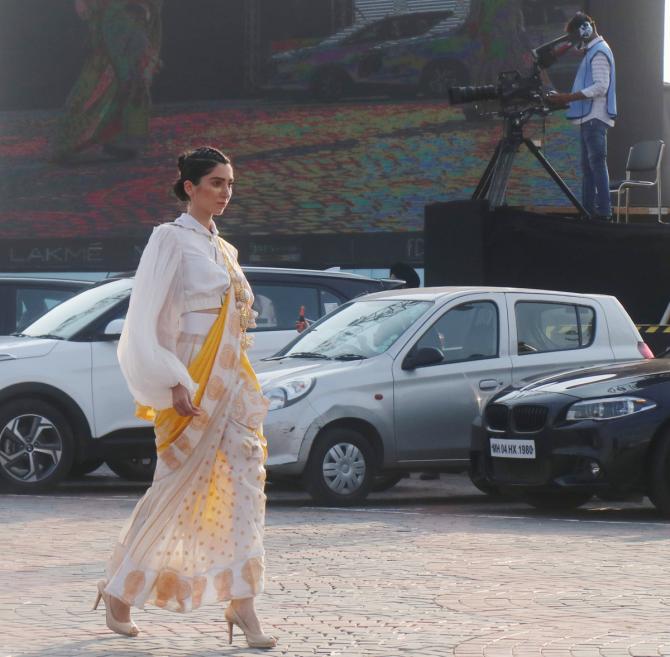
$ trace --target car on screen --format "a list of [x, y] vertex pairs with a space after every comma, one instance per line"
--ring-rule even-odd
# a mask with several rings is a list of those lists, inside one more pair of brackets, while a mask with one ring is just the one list
[[380, 292], [349, 302], [315, 324], [273, 358], [259, 363], [256, 371], [271, 408], [264, 423], [269, 453], [266, 466], [271, 476], [299, 479], [318, 502], [337, 505], [355, 504], [363, 500], [382, 475], [391, 483], [404, 473], [414, 471], [463, 472], [469, 468], [471, 424], [489, 399], [508, 386], [519, 386], [528, 378], [578, 367], [652, 357], [633, 322], [615, 297], [505, 288], [448, 287]]
[[473, 424], [471, 477], [478, 486], [491, 487], [515, 493], [534, 507], [549, 509], [572, 509], [584, 504], [595, 494], [611, 499], [623, 499], [632, 495], [646, 495], [666, 515], [670, 515], [670, 359], [662, 358], [621, 364], [612, 364], [542, 379], [520, 389], [500, 395], [487, 405], [481, 417]]
[[[525, 0], [519, 9], [518, 3], [491, 3], [491, 9], [484, 10], [478, 3], [460, 26], [448, 28], [437, 26], [423, 34], [401, 41], [393, 41], [376, 45], [364, 55], [359, 66], [359, 77], [371, 85], [389, 90], [403, 90], [435, 98], [448, 98], [449, 87], [463, 85], [492, 84], [496, 82], [501, 71], [519, 70], [523, 75], [531, 70], [532, 60], [531, 49], [560, 35], [569, 19], [580, 7], [574, 2]], [[573, 52], [555, 63], [549, 72], [554, 84], [570, 88], [578, 62], [577, 54]], [[491, 109], [498, 109], [495, 103]]]
[[[63, 302], [15, 335], [0, 338], [0, 481], [15, 490], [28, 491], [51, 487], [70, 473], [83, 474], [96, 468], [105, 460], [116, 473], [125, 478], [144, 480], [151, 477], [156, 462], [152, 426], [134, 416], [135, 407], [119, 367], [116, 351], [133, 284], [132, 278], [117, 278], [94, 286]], [[302, 307], [306, 321], [314, 321], [355, 296], [399, 285], [402, 281], [378, 280], [342, 272], [254, 267], [243, 267], [255, 293], [259, 328], [251, 330], [257, 343], [249, 352], [252, 361], [275, 352], [298, 334], [295, 325]]]
[[265, 89], [277, 91], [298, 91], [309, 92], [319, 100], [330, 101], [337, 100], [360, 89], [360, 84], [369, 82], [361, 72], [360, 67], [370, 49], [383, 42], [402, 42], [424, 33], [453, 16], [453, 11], [443, 10], [390, 15], [384, 18], [344, 30], [324, 40], [316, 45], [276, 54], [271, 57], [267, 67]]
[[90, 286], [93, 282], [81, 280], [74, 280], [63, 278], [41, 278], [16, 275], [0, 277], [0, 335], [7, 335], [19, 331], [62, 302]]

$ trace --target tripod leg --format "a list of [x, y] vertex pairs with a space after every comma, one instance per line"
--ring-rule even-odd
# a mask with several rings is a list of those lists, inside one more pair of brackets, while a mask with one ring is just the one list
[[472, 195], [472, 200], [480, 200], [486, 198], [490, 187], [492, 174], [496, 167], [499, 159], [502, 148], [502, 142], [499, 142], [495, 149], [493, 154], [488, 163], [486, 168], [475, 189]]
[[491, 207], [496, 208], [502, 206], [505, 202], [506, 192], [510, 175], [513, 165], [515, 156], [518, 151], [518, 147], [513, 141], [505, 144], [502, 148], [498, 163], [491, 176], [491, 182], [488, 197]]
[[538, 160], [543, 167], [549, 174], [577, 210], [584, 216], [589, 216], [589, 214], [585, 209], [581, 203], [575, 196], [565, 182], [555, 170], [541, 151], [529, 138], [524, 138], [524, 142], [529, 150]]

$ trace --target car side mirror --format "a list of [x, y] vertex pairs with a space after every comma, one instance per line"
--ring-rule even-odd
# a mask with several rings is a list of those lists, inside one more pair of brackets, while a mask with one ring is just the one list
[[437, 364], [443, 362], [443, 356], [440, 350], [435, 347], [423, 347], [414, 352], [410, 352], [405, 358], [402, 364], [402, 370], [412, 370], [418, 367], [428, 366]]
[[106, 326], [103, 332], [104, 339], [112, 341], [119, 339], [124, 325], [125, 319], [114, 319], [109, 322]]

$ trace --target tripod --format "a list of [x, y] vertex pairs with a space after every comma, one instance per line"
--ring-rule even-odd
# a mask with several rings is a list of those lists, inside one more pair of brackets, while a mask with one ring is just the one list
[[514, 159], [523, 143], [540, 163], [574, 206], [583, 217], [589, 217], [588, 213], [544, 155], [531, 139], [524, 136], [523, 131], [524, 126], [534, 113], [532, 109], [503, 115], [504, 121], [504, 132], [472, 196], [473, 200], [489, 200], [491, 208], [496, 208], [505, 204], [505, 200], [509, 176], [513, 166]]

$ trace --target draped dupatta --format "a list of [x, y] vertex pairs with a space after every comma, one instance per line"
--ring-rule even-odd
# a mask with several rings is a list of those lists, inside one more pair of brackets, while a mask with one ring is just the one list
[[[137, 404], [136, 414], [139, 418], [154, 422], [155, 428], [157, 453], [160, 461], [171, 470], [177, 469], [192, 452], [205, 432], [216, 430], [223, 434], [227, 421], [231, 419], [249, 428], [259, 439], [264, 455], [267, 456], [266, 441], [262, 432], [262, 422], [266, 414], [269, 402], [264, 396], [246, 352], [242, 347], [243, 335], [240, 315], [245, 311], [249, 313], [254, 297], [240, 268], [235, 274], [242, 281], [247, 291], [245, 304], [236, 300], [233, 285], [228, 288], [220, 311], [197, 355], [189, 365], [188, 372], [197, 386], [193, 402], [203, 412], [199, 416], [180, 416], [173, 407], [160, 410]], [[225, 248], [226, 243], [221, 239], [220, 248]], [[236, 262], [233, 267], [239, 268]]]

